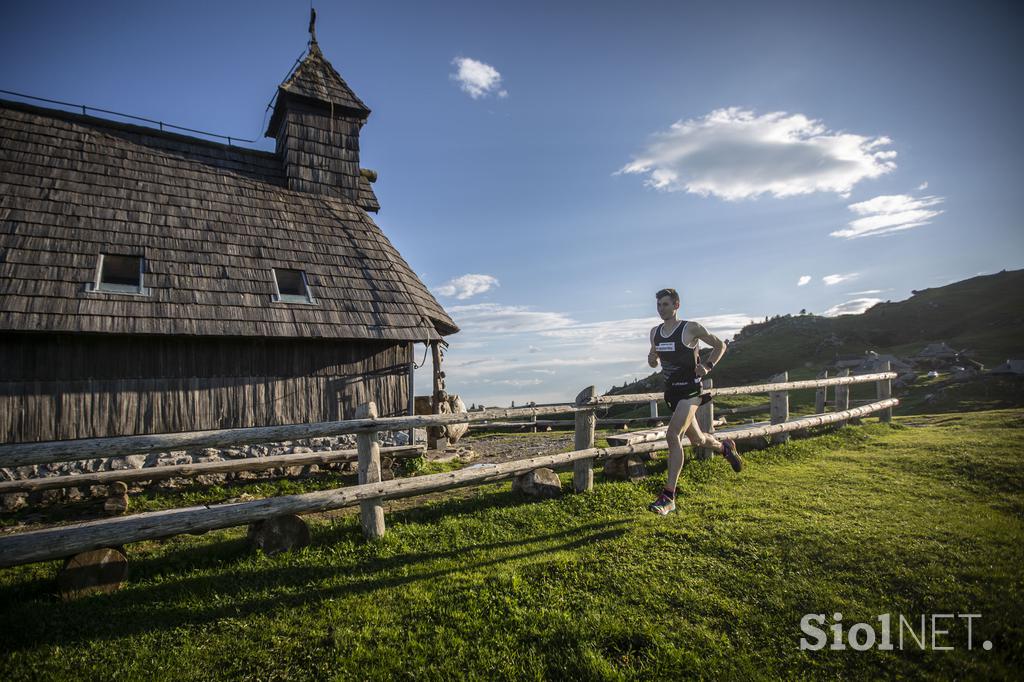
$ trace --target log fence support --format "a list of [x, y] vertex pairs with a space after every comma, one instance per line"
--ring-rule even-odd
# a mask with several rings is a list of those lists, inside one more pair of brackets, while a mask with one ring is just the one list
[[[357, 433], [358, 465], [358, 481], [360, 485], [381, 482], [381, 467], [379, 446], [376, 432]], [[384, 536], [385, 528], [383, 506], [380, 498], [372, 498], [360, 502], [360, 516], [362, 529], [365, 537], [372, 540]], [[376, 403], [371, 402], [358, 406], [356, 412], [356, 419], [374, 419], [378, 417]]]
[[[574, 449], [578, 451], [594, 448], [595, 438], [596, 416], [595, 409], [579, 409], [575, 414]], [[594, 476], [593, 472], [594, 460], [590, 458], [573, 462], [573, 473], [574, 491], [580, 493], [592, 490]], [[575, 402], [577, 406], [588, 404], [597, 394], [596, 386], [589, 386], [581, 391], [578, 395]]]
[[[697, 424], [703, 433], [710, 435], [714, 433], [714, 409], [713, 400], [698, 407], [695, 416]], [[709, 447], [701, 446], [696, 448], [696, 458], [699, 460], [706, 460], [710, 459], [715, 455], [715, 451]], [[703, 391], [710, 390], [713, 386], [713, 380], [710, 378], [703, 378], [701, 383]]]
[[[776, 424], [786, 422], [789, 418], [789, 393], [785, 390], [775, 391], [770, 393], [770, 424]], [[772, 444], [778, 444], [788, 442], [790, 438], [789, 432], [776, 433], [772, 435]], [[776, 375], [769, 380], [773, 383], [783, 383], [788, 382], [788, 370]]]
[[[835, 391], [835, 402], [834, 411], [841, 412], [848, 410], [850, 405], [850, 384], [845, 384], [836, 386]], [[841, 377], [849, 377], [851, 372], [849, 368], [844, 368], [837, 375]], [[841, 428], [847, 424], [847, 420], [842, 420], [837, 423], [837, 427]]]
[[[824, 413], [827, 399], [828, 386], [822, 386], [816, 389], [815, 398], [815, 414], [820, 414]], [[828, 370], [825, 369], [817, 375], [817, 379], [828, 379]]]
[[[891, 398], [892, 392], [892, 380], [887, 378], [878, 381], [876, 385], [877, 389], [876, 393], [878, 401], [885, 400]], [[892, 407], [883, 409], [879, 413], [879, 421], [885, 423], [891, 423], [892, 419]], [[891, 362], [887, 360], [881, 363], [880, 370], [884, 372], [891, 372]]]

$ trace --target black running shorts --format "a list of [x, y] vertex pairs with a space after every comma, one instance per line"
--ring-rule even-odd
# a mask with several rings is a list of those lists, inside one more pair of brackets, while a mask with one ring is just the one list
[[678, 387], [674, 386], [669, 386], [664, 395], [665, 400], [670, 410], [674, 412], [677, 406], [681, 403], [686, 403], [699, 406], [711, 401], [711, 395], [708, 393], [701, 393], [701, 386], [699, 385], [682, 386]]

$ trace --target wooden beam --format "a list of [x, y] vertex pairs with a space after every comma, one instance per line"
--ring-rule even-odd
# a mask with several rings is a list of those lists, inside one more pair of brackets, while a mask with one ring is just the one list
[[[364, 500], [394, 499], [501, 480], [542, 467], [562, 469], [581, 459], [592, 458], [597, 459], [667, 449], [667, 442], [661, 441], [627, 446], [591, 449], [529, 458], [487, 466], [302, 494], [276, 497], [237, 503], [159, 511], [0, 536], [0, 567], [57, 559], [89, 550], [187, 533], [198, 533], [250, 523], [285, 514], [303, 514], [352, 506]], [[754, 428], [731, 429], [722, 433], [739, 440], [807, 428], [867, 414], [898, 405], [898, 399], [891, 398], [845, 412], [805, 417], [786, 423]]]
[[[339, 462], [357, 461], [357, 449], [290, 454], [265, 457], [251, 457], [224, 461], [95, 472], [57, 476], [48, 476], [0, 482], [0, 493], [27, 492], [92, 485], [106, 485], [116, 482], [128, 482], [163, 480], [171, 478], [188, 478], [201, 475], [229, 473], [240, 471], [260, 471], [285, 466], [324, 465]], [[420, 456], [424, 453], [424, 446], [394, 446], [380, 449], [381, 453], [396, 458], [408, 458]]]
[[[596, 414], [594, 409], [576, 411], [574, 429], [574, 449], [578, 451], [594, 448], [595, 438]], [[593, 486], [593, 459], [584, 459], [574, 462], [574, 491], [580, 493], [592, 490]], [[588, 386], [579, 393], [576, 399], [576, 404], [587, 404], [598, 394], [595, 386]]]
[[[697, 408], [694, 418], [702, 432], [706, 434], [714, 434], [714, 407], [713, 400], [710, 400]], [[707, 460], [712, 458], [715, 453], [713, 449], [709, 447], [699, 446], [695, 448], [696, 459], [701, 460]], [[704, 390], [706, 392], [713, 388], [713, 378], [707, 377], [702, 379], [701, 383]]]
[[433, 410], [433, 414], [440, 414], [440, 395], [442, 390], [441, 367], [440, 342], [435, 340], [431, 343], [432, 363], [432, 391], [433, 401], [432, 406]]
[[[839, 385], [835, 390], [835, 408], [837, 412], [841, 412], [850, 408], [850, 391], [848, 385]], [[850, 369], [846, 368], [839, 371], [840, 378], [848, 377], [850, 374]], [[845, 424], [847, 420], [841, 420], [837, 422], [841, 426]]]
[[[357, 435], [358, 455], [358, 481], [360, 485], [377, 483], [382, 480], [381, 473], [380, 450], [375, 433], [361, 433]], [[364, 536], [370, 539], [376, 539], [382, 537], [385, 531], [385, 526], [383, 509], [380, 498], [360, 501], [360, 517]], [[376, 418], [378, 409], [373, 401], [360, 405], [356, 409], [356, 418]]]
[[0, 467], [8, 467], [164, 451], [278, 441], [375, 431], [393, 431], [425, 427], [438, 424], [463, 423], [536, 414], [541, 415], [575, 412], [573, 404], [558, 405], [515, 408], [503, 408], [467, 413], [405, 417], [381, 417], [374, 419], [359, 419], [303, 424], [176, 433], [0, 445]]
[[[877, 381], [876, 396], [879, 401], [891, 398], [892, 392], [892, 383], [891, 378]], [[892, 407], [881, 411], [879, 418], [881, 422], [890, 423], [892, 420]], [[882, 367], [883, 371], [889, 371], [891, 367], [891, 361], [886, 360], [882, 362]]]
[[[409, 360], [408, 383], [408, 416], [415, 416], [415, 366], [415, 342], [409, 342]], [[415, 429], [410, 428], [408, 431], [408, 441], [409, 445], [415, 444]]]
[[[789, 418], [789, 395], [787, 391], [775, 391], [770, 393], [770, 422], [774, 424], [786, 422]], [[773, 435], [772, 440], [773, 444], [783, 443], [788, 441], [790, 436], [789, 432], [785, 432]], [[782, 383], [788, 382], [788, 372], [782, 372], [771, 379], [775, 382]]]
[[[825, 407], [827, 400], [827, 394], [828, 388], [827, 387], [821, 387], [816, 390], [815, 399], [815, 413], [822, 413], [825, 411]], [[824, 369], [818, 376], [818, 378], [823, 379], [828, 378], [828, 370]]]
[[[716, 415], [729, 416], [743, 414], [750, 414], [770, 411], [770, 402], [756, 405], [733, 408], [722, 408], [716, 405], [715, 412]], [[817, 410], [817, 412], [821, 412], [823, 410]]]
[[[781, 383], [770, 383], [745, 386], [718, 388], [707, 391], [713, 396], [721, 396], [766, 393], [774, 391], [789, 390], [835, 385], [842, 385], [873, 382], [887, 378], [894, 379], [898, 376], [895, 372], [879, 373], [822, 379], [804, 380]], [[594, 399], [593, 404], [601, 405], [625, 403], [643, 403], [663, 397], [663, 393], [647, 393], [643, 394], [632, 394], [600, 396]]]
[[[632, 445], [638, 443], [660, 441], [665, 439], [667, 432], [667, 427], [662, 427], [654, 429], [638, 431], [625, 434], [616, 434], [607, 436], [606, 439], [610, 446]], [[683, 447], [691, 446], [692, 444], [686, 435], [681, 435], [681, 442]], [[771, 422], [756, 422], [758, 423], [743, 425], [747, 428], [763, 425], [767, 425]], [[715, 431], [718, 436], [726, 432]]]

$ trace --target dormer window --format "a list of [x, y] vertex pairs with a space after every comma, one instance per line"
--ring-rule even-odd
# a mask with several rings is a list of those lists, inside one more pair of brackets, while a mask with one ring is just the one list
[[96, 278], [91, 287], [92, 291], [112, 293], [148, 295], [149, 291], [144, 286], [144, 258], [140, 256], [129, 256], [109, 254], [100, 254], [97, 269]]
[[310, 291], [304, 270], [275, 268], [274, 272], [275, 294], [273, 299], [275, 302], [315, 304]]

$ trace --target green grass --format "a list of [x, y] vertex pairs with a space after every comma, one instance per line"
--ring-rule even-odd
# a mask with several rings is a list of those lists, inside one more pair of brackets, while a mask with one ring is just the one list
[[[464, 496], [388, 513], [388, 535], [376, 543], [364, 542], [352, 514], [312, 521], [313, 545], [293, 554], [268, 557], [247, 551], [242, 528], [130, 545], [131, 579], [118, 593], [63, 604], [53, 594], [57, 561], [0, 571], [0, 679], [219, 678], [286, 679], [669, 679], [696, 677], [732, 679], [922, 677], [1015, 679], [1024, 661], [1022, 567], [1024, 563], [1024, 410], [905, 416], [892, 427], [869, 420], [862, 425], [748, 454], [748, 468], [738, 477], [719, 459], [686, 464], [678, 513], [662, 519], [643, 510], [664, 480], [664, 463], [640, 484], [597, 482], [593, 493], [530, 504], [512, 496], [508, 482], [474, 489]], [[842, 612], [844, 623], [873, 622], [878, 614], [981, 613], [974, 625], [975, 644], [990, 638], [994, 649], [968, 651], [960, 620], [951, 621], [953, 651], [798, 651], [802, 614]]]

